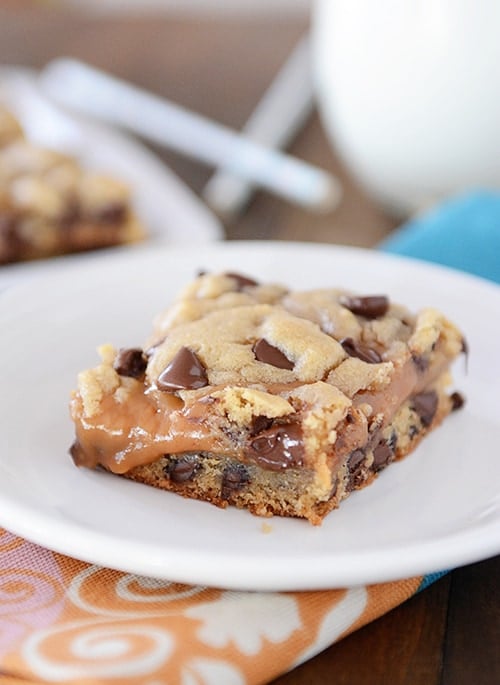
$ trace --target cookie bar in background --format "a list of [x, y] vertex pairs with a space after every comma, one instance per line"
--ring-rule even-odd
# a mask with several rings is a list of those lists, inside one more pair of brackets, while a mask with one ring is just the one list
[[137, 241], [144, 237], [144, 230], [130, 207], [130, 191], [126, 185], [114, 178], [84, 170], [76, 159], [33, 143], [27, 140], [18, 121], [9, 111], [0, 105], [0, 264], [89, 250]]
[[450, 363], [467, 348], [461, 332], [442, 314], [431, 307], [414, 314], [382, 295], [360, 296], [334, 288], [295, 293], [280, 285], [262, 284], [235, 273], [200, 275], [156, 321], [153, 334], [141, 348], [115, 350], [110, 344], [100, 348], [101, 365], [80, 373], [70, 406], [77, 433], [71, 452], [77, 466], [100, 467], [131, 479], [225, 507], [230, 504], [263, 516], [276, 515], [305, 518], [316, 525], [352, 491], [368, 484], [390, 463], [406, 455], [454, 409], [464, 403], [460, 393], [450, 392]]

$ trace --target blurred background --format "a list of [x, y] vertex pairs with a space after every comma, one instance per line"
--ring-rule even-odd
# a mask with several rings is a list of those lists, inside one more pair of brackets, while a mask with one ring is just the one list
[[[240, 200], [228, 209], [214, 194], [213, 174], [218, 164], [192, 152], [186, 155], [182, 142], [197, 147], [187, 129], [171, 134], [170, 142], [148, 129], [151, 118], [134, 111], [133, 131], [183, 182], [217, 214], [228, 239], [263, 238], [331, 242], [369, 247], [376, 245], [404, 221], [457, 194], [480, 190], [496, 190], [500, 184], [500, 156], [496, 152], [500, 111], [495, 72], [500, 59], [500, 5], [494, 0], [485, 0], [479, 7], [469, 0], [412, 0], [404, 3], [382, 0], [375, 5], [367, 0], [262, 0], [225, 2], [221, 0], [0, 0], [0, 64], [34, 69], [36, 74], [58, 56], [75, 58], [228, 129], [264, 143], [266, 147], [282, 147], [295, 158], [306, 162], [309, 170], [323, 170], [336, 190], [330, 202], [304, 207], [304, 203], [276, 196], [263, 181], [239, 189]], [[101, 97], [95, 89], [76, 109], [99, 109]], [[252, 150], [233, 155], [229, 144], [225, 161], [253, 163]], [[217, 153], [219, 140], [199, 132], [199, 151], [207, 141]], [[279, 159], [269, 159], [266, 173], [268, 177], [288, 174], [274, 165]], [[116, 107], [110, 122], [122, 124], [128, 107]], [[316, 183], [303, 175], [303, 190]], [[64, 99], [66, 86], [61, 83], [58, 94]], [[170, 116], [164, 116], [163, 126], [168, 128]]]
[[139, 13], [151, 12], [211, 14], [219, 13], [253, 14], [257, 12], [272, 13], [296, 13], [304, 16], [309, 12], [312, 0], [253, 0], [237, 0], [233, 3], [222, 0], [104, 0], [62, 0], [61, 4], [101, 12], [120, 12]]
[[[0, 63], [40, 69], [59, 55], [75, 57], [237, 131], [242, 129], [296, 46], [309, 31], [311, 3], [306, 0], [241, 1], [228, 3], [221, 0], [125, 2], [112, 1], [80, 2], [0, 0]], [[301, 208], [265, 192], [257, 191], [244, 210], [231, 217], [220, 217], [228, 239], [261, 238], [322, 241], [361, 245], [374, 245], [400, 222], [400, 218], [389, 214], [378, 200], [368, 195], [337, 156], [314, 104], [287, 146], [289, 153], [333, 174], [342, 184], [342, 199], [333, 212], [315, 212]], [[144, 141], [197, 195], [201, 196], [214, 171], [213, 167]]]

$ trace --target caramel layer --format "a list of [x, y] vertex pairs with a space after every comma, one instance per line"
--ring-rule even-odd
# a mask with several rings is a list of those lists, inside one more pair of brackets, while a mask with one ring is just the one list
[[110, 395], [102, 400], [100, 413], [90, 419], [84, 417], [82, 404], [78, 395], [74, 398], [71, 405], [71, 412], [76, 425], [76, 437], [79, 448], [75, 460], [77, 464], [93, 468], [100, 464], [115, 473], [122, 474], [139, 465], [150, 463], [164, 454], [177, 453], [196, 450], [229, 453], [228, 446], [223, 443], [222, 436], [216, 436], [209, 430], [200, 410], [200, 401], [188, 411], [176, 396], [167, 394], [160, 402], [152, 395], [145, 394], [143, 385], [138, 382], [136, 387], [131, 391], [126, 403], [120, 404]]
[[[76, 425], [76, 436], [78, 447], [73, 454], [76, 464], [93, 468], [100, 464], [112, 472], [123, 474], [135, 467], [153, 462], [163, 455], [200, 451], [230, 456], [245, 460], [243, 444], [237, 444], [221, 430], [215, 430], [206, 422], [210, 412], [210, 403], [202, 392], [192, 404], [186, 405], [176, 396], [170, 393], [152, 392], [148, 394], [144, 385], [139, 382], [131, 389], [126, 402], [120, 403], [111, 395], [102, 400], [99, 413], [89, 418], [85, 418], [80, 397], [76, 395], [72, 401], [71, 412]], [[378, 392], [360, 392], [353, 399], [354, 408], [366, 403], [372, 407], [373, 415], [383, 414], [383, 426], [389, 423], [398, 409], [411, 395], [419, 392], [433, 382], [448, 367], [449, 359], [437, 351], [432, 363], [423, 371], [410, 359], [402, 365], [396, 368], [390, 383]], [[337, 457], [364, 446], [367, 438], [366, 429], [361, 430], [359, 425], [349, 427], [344, 425], [338, 436], [334, 451]], [[267, 389], [277, 394], [286, 390], [287, 386], [279, 386]], [[207, 395], [217, 388], [207, 388]]]
[[402, 366], [396, 366], [390, 382], [383, 388], [376, 392], [359, 391], [352, 401], [356, 406], [365, 403], [371, 406], [374, 414], [383, 414], [383, 425], [387, 425], [392, 419], [402, 403], [412, 395], [420, 393], [431, 384], [448, 368], [450, 361], [440, 350], [436, 350], [432, 361], [425, 370], [419, 370], [417, 364], [410, 358]]

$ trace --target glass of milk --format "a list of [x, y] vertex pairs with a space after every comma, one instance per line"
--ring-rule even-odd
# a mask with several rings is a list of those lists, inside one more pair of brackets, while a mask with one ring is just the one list
[[313, 66], [319, 104], [324, 124], [334, 146], [353, 173], [372, 195], [397, 213], [408, 214], [451, 194], [474, 188], [500, 188], [500, 0], [314, 0], [312, 26]]

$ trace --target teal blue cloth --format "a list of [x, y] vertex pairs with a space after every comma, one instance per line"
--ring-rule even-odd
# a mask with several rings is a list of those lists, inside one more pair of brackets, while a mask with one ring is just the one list
[[416, 592], [419, 592], [423, 590], [447, 574], [450, 571], [441, 571], [439, 572], [431, 573], [424, 576]]
[[484, 192], [477, 192], [451, 199], [407, 223], [379, 246], [382, 251], [414, 257], [462, 270], [500, 283], [500, 193]]
[[[500, 283], [500, 193], [478, 192], [451, 199], [404, 225], [379, 246], [382, 251], [414, 257], [468, 272]], [[425, 575], [420, 585], [419, 591], [424, 589], [445, 575], [449, 571], [442, 571]]]

